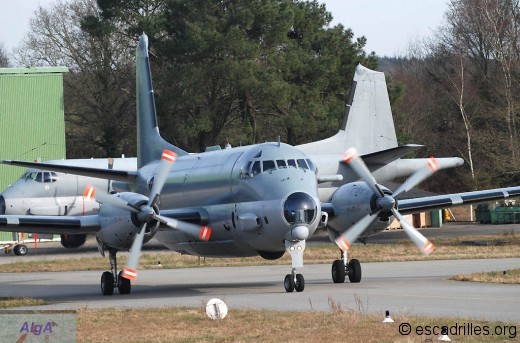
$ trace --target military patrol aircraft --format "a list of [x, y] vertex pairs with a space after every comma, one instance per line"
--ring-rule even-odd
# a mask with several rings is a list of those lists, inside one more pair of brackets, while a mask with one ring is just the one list
[[[425, 163], [423, 159], [399, 159], [402, 154], [421, 146], [413, 145], [398, 147], [385, 80], [383, 73], [373, 71], [359, 65], [356, 70], [347, 107], [341, 127], [337, 134], [327, 140], [296, 146], [300, 150], [304, 151], [316, 164], [318, 171], [320, 201], [326, 201], [337, 188], [346, 183], [359, 180], [357, 176], [339, 163], [338, 158], [347, 147], [358, 146], [363, 148], [363, 154], [378, 182], [388, 181], [400, 176], [407, 176]], [[86, 200], [83, 196], [83, 189], [89, 184], [97, 188], [104, 188], [107, 184], [111, 193], [118, 191], [129, 191], [128, 184], [83, 176], [30, 168], [14, 184], [9, 186], [0, 196], [0, 214], [15, 215], [29, 214], [34, 215], [79, 215], [96, 214], [100, 206], [95, 200]], [[116, 158], [114, 159], [76, 159], [49, 161], [44, 163], [65, 165], [84, 166], [132, 171], [137, 169], [137, 158]], [[86, 234], [61, 234], [61, 244], [67, 248], [76, 248], [86, 241]], [[462, 164], [462, 160], [458, 158], [439, 159], [444, 168], [456, 166]]]
[[[40, 215], [71, 216], [95, 214], [99, 209], [99, 203], [93, 200], [89, 200], [82, 196], [86, 185], [91, 185], [97, 188], [105, 188], [111, 193], [117, 191], [128, 190], [128, 185], [96, 178], [82, 176], [58, 172], [53, 172], [29, 167], [13, 184], [8, 186], [0, 195], [0, 214], [15, 215]], [[98, 168], [120, 169], [134, 171], [138, 168], [136, 158], [110, 158], [108, 159], [83, 159], [53, 160], [44, 162], [47, 163], [61, 165], [88, 166]], [[77, 248], [86, 242], [86, 234], [67, 234], [61, 236], [61, 244], [66, 248]]]
[[[158, 130], [146, 38], [144, 34], [139, 41], [136, 57], [138, 132], [138, 169], [134, 171], [101, 169], [92, 167], [62, 166], [15, 161], [2, 161], [2, 163], [101, 178], [128, 183], [132, 191], [110, 194], [102, 188], [86, 187], [85, 196], [101, 203], [99, 214], [82, 216], [44, 216], [0, 215], [0, 231], [17, 231], [21, 226], [37, 233], [91, 233], [96, 235], [101, 253], [109, 252], [111, 270], [102, 273], [101, 286], [103, 295], [112, 295], [116, 286], [121, 294], [131, 293], [131, 281], [137, 277], [137, 265], [143, 242], [154, 236], [167, 247], [178, 252], [211, 257], [261, 256], [267, 259], [278, 259], [287, 251], [292, 259], [291, 272], [285, 276], [284, 287], [287, 292], [304, 291], [305, 279], [297, 270], [302, 267], [306, 240], [321, 226], [328, 226], [331, 239], [341, 248], [341, 259], [332, 263], [333, 282], [343, 282], [347, 275], [352, 283], [361, 281], [361, 267], [359, 261], [347, 258], [348, 247], [359, 237], [373, 235], [386, 227], [392, 217], [397, 218], [410, 237], [423, 253], [430, 253], [434, 248], [430, 242], [402, 218], [403, 214], [503, 198], [520, 195], [520, 187], [516, 187], [397, 201], [397, 197], [436, 171], [441, 163], [434, 159], [415, 162], [424, 164], [394, 193], [377, 183], [367, 165], [377, 172], [395, 162], [409, 147], [391, 147], [363, 155], [367, 164], [353, 148], [340, 157], [331, 146], [331, 160], [321, 165], [335, 165], [336, 173], [328, 175], [316, 173], [316, 165], [304, 151], [320, 151], [328, 143], [334, 143], [335, 138], [314, 143], [299, 149], [279, 141], [195, 154], [190, 154], [162, 139]], [[118, 274], [116, 252], [129, 249], [131, 253], [126, 268]], [[318, 183], [330, 183], [333, 189], [328, 199], [320, 200]]]

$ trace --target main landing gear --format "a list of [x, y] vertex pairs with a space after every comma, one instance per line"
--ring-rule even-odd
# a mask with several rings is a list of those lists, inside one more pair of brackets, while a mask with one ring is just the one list
[[296, 268], [303, 268], [303, 253], [305, 249], [306, 243], [304, 240], [295, 242], [285, 240], [285, 246], [287, 251], [290, 255], [292, 260], [292, 270], [291, 274], [286, 274], [284, 281], [284, 287], [286, 291], [290, 293], [294, 291], [301, 292], [305, 289], [305, 280], [302, 274], [296, 274]]
[[117, 260], [116, 256], [117, 250], [111, 249], [109, 251], [109, 256], [111, 268], [111, 271], [106, 271], [102, 273], [101, 280], [101, 289], [103, 295], [113, 295], [114, 290], [117, 286], [120, 294], [129, 294], [131, 290], [131, 281], [121, 276], [123, 271], [117, 272]]
[[359, 283], [361, 280], [361, 275], [362, 275], [360, 262], [356, 259], [352, 259], [348, 262], [347, 253], [342, 251], [341, 252], [341, 260], [335, 260], [332, 265], [332, 279], [334, 283], [345, 283], [345, 277], [348, 276], [350, 283]]

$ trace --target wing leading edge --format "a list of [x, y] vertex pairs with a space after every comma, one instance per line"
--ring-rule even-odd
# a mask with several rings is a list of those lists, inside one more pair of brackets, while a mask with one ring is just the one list
[[23, 215], [0, 215], [0, 231], [11, 232], [21, 232], [43, 234], [83, 234], [96, 233], [100, 228], [99, 219], [98, 215], [78, 216], [45, 216]]
[[51, 164], [9, 160], [0, 160], [0, 163], [10, 165], [46, 170], [51, 171], [67, 173], [84, 176], [130, 183], [134, 183], [137, 177], [137, 171], [131, 171], [95, 168], [76, 166]]
[[398, 204], [399, 212], [403, 215], [443, 209], [456, 206], [466, 205], [487, 202], [496, 201], [520, 196], [520, 187], [510, 187], [508, 188], [502, 188], [479, 191], [468, 192], [443, 195], [419, 198], [398, 200]]

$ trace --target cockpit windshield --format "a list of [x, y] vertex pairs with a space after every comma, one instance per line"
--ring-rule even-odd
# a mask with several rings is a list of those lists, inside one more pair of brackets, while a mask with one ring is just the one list
[[271, 172], [278, 169], [297, 168], [301, 168], [305, 170], [310, 170], [317, 173], [317, 169], [313, 162], [309, 159], [280, 159], [276, 160], [263, 160], [249, 161], [242, 169], [242, 177], [252, 177], [263, 172]]
[[43, 172], [29, 171], [25, 173], [19, 178], [28, 181], [35, 181], [41, 183], [52, 183], [58, 181], [58, 177], [56, 173], [54, 172]]

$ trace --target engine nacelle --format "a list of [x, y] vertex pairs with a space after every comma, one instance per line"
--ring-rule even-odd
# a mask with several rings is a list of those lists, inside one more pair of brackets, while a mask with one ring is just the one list
[[69, 249], [74, 248], [76, 248], [82, 246], [86, 241], [87, 235], [85, 234], [66, 234], [60, 236], [62, 246]]
[[[340, 187], [334, 192], [329, 200], [333, 207], [335, 215], [328, 219], [328, 226], [333, 229], [336, 233], [342, 233], [356, 223], [365, 216], [372, 213], [376, 210], [376, 201], [377, 197], [365, 182], [356, 182], [346, 184]], [[360, 237], [366, 237], [371, 236], [385, 229], [390, 223], [390, 217], [383, 215], [371, 225], [365, 231]], [[392, 194], [387, 188], [381, 187], [384, 193]]]
[[[119, 250], [126, 250], [130, 248], [134, 240], [135, 235], [140, 231], [143, 224], [138, 221], [135, 213], [125, 209], [108, 204], [101, 204], [99, 213], [101, 228], [95, 236], [107, 246]], [[118, 193], [113, 195], [121, 198], [127, 202], [136, 205], [138, 207], [147, 203], [148, 199], [147, 197], [137, 193]], [[155, 221], [147, 224], [143, 243], [147, 243], [155, 234], [159, 226], [159, 222]], [[158, 212], [157, 208], [154, 209]]]

